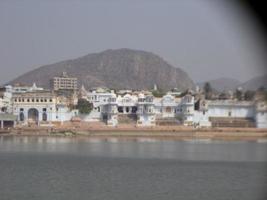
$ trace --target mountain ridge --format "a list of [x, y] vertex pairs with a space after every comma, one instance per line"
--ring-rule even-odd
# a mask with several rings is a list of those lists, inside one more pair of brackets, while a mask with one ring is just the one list
[[230, 90], [234, 90], [240, 87], [245, 90], [256, 90], [261, 87], [263, 86], [263, 87], [267, 88], [267, 74], [265, 74], [263, 75], [254, 77], [244, 82], [231, 78], [224, 77], [216, 79], [214, 79], [204, 82], [200, 82], [196, 83], [199, 87], [203, 88], [204, 84], [207, 82], [211, 83], [211, 87], [220, 92]]
[[47, 88], [51, 79], [55, 76], [60, 76], [64, 70], [70, 75], [78, 78], [79, 86], [83, 85], [87, 88], [102, 86], [104, 86], [115, 89], [151, 89], [155, 83], [160, 89], [167, 90], [176, 87], [182, 90], [194, 87], [194, 83], [190, 78], [186, 72], [179, 68], [174, 67], [159, 56], [153, 53], [145, 51], [124, 48], [120, 49], [110, 49], [97, 53], [88, 54], [74, 59], [70, 59], [39, 67], [24, 74], [9, 82], [11, 84], [18, 83], [27, 84], [31, 84], [35, 81], [37, 85]]
[[[223, 91], [232, 90], [236, 88], [241, 84], [243, 83], [238, 80], [232, 78], [222, 77], [223, 78], [214, 79], [207, 81], [206, 82], [209, 82], [212, 88], [220, 92]], [[196, 84], [200, 86], [199, 87], [203, 88], [203, 87], [205, 83], [205, 82], [200, 82]]]

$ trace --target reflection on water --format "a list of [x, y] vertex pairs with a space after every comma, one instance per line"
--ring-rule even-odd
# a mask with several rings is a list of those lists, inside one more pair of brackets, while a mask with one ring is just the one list
[[31, 137], [5, 136], [0, 138], [0, 152], [31, 152], [46, 153], [69, 154], [110, 157], [145, 158], [152, 158], [188, 160], [232, 161], [267, 161], [267, 143], [264, 139], [257, 142], [235, 141], [228, 142], [224, 141], [215, 141], [207, 139], [195, 140], [173, 141], [163, 141], [146, 138], [139, 138], [135, 141], [122, 141], [117, 138], [100, 139], [96, 138], [46, 137]]
[[58, 200], [71, 200], [75, 199], [84, 200], [92, 199], [101, 200], [151, 200], [171, 200], [175, 199], [190, 200], [266, 200], [267, 176], [267, 155], [267, 142], [228, 142], [204, 140], [170, 141], [160, 141], [148, 139], [139, 139], [135, 141], [123, 141], [113, 138], [105, 140], [88, 138], [50, 137], [0, 137], [0, 200], [12, 199], [29, 200], [45, 200], [49, 199]]

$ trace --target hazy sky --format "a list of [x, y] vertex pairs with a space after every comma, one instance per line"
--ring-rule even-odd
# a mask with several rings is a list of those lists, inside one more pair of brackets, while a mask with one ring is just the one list
[[150, 51], [159, 55], [171, 64], [185, 70], [194, 81], [201, 81], [224, 77], [230, 77], [244, 81], [261, 74], [266, 61], [266, 49], [262, 46], [263, 42], [257, 26], [249, 14], [232, 5], [231, 1], [197, 0], [93, 0], [64, 0], [0, 0], [0, 85], [28, 71], [43, 65], [74, 58], [90, 53], [99, 52], [107, 49], [128, 48]]

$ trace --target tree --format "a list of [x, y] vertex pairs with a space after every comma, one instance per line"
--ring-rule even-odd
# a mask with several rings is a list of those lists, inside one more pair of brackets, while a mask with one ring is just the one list
[[182, 97], [188, 94], [189, 90], [187, 88], [186, 90], [182, 92], [179, 96], [180, 97]]
[[158, 88], [157, 90], [152, 90], [152, 95], [155, 97], [162, 97], [166, 94], [163, 90]]
[[221, 92], [218, 97], [219, 97], [220, 100], [224, 100], [228, 99], [228, 94], [227, 96], [226, 92]]
[[242, 90], [238, 89], [236, 89], [235, 94], [235, 98], [236, 96], [237, 100], [241, 101], [242, 100], [242, 96], [243, 96]]
[[93, 107], [92, 104], [85, 99], [78, 99], [78, 103], [77, 104], [76, 109], [78, 109], [81, 114], [89, 114], [91, 111]]
[[204, 85], [203, 89], [204, 89], [205, 98], [208, 99], [210, 99], [212, 95], [212, 88], [209, 82], [206, 82]]
[[244, 100], [249, 101], [253, 100], [255, 95], [255, 92], [250, 90], [247, 90], [244, 95]]
[[262, 92], [266, 91], [265, 90], [265, 87], [264, 86], [260, 86], [257, 90], [257, 91]]

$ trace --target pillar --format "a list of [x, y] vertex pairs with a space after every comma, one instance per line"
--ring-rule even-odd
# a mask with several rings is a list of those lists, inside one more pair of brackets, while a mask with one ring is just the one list
[[1, 125], [1, 129], [5, 128], [4, 127], [4, 121], [2, 120], [0, 121]]

